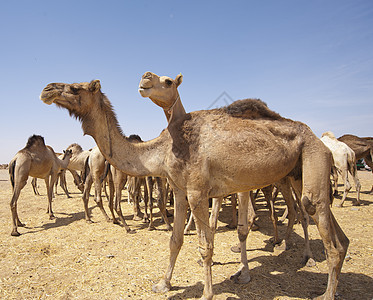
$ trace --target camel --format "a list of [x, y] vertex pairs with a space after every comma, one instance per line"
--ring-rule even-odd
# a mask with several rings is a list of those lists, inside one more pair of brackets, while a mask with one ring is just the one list
[[[83, 197], [82, 195], [85, 213], [85, 220], [89, 223], [93, 222], [89, 212], [88, 205], [90, 190], [94, 181], [95, 185], [95, 194], [94, 199], [101, 211], [107, 221], [112, 221], [117, 223], [113, 210], [113, 200], [109, 198], [109, 209], [113, 217], [113, 220], [110, 219], [103, 207], [101, 195], [102, 189], [102, 185], [101, 178], [104, 172], [105, 166], [105, 159], [97, 147], [95, 147], [89, 151], [87, 150], [83, 150], [79, 144], [75, 143], [69, 145], [67, 149], [72, 151], [72, 157], [68, 166], [68, 169], [72, 171], [81, 171], [83, 175], [79, 184], [80, 190], [83, 186]], [[109, 182], [110, 189], [113, 189], [112, 182]]]
[[[355, 153], [356, 161], [363, 158], [367, 165], [371, 168], [373, 174], [373, 138], [371, 137], [359, 137], [354, 135], [348, 134], [347, 134], [338, 138], [339, 141], [343, 142], [349, 146]], [[373, 194], [373, 184], [372, 187], [369, 194]]]
[[[166, 76], [161, 77], [151, 72], [146, 72], [142, 77], [139, 86], [140, 95], [142, 92], [142, 88], [151, 86], [151, 92], [147, 92], [146, 97], [150, 98], [154, 103], [162, 108], [169, 124], [168, 126], [172, 126], [178, 119], [185, 118], [186, 113], [179, 94], [178, 88], [182, 82], [183, 77], [180, 73], [174, 80]], [[289, 217], [288, 225], [284, 240], [279, 239], [277, 224], [277, 218], [274, 206], [274, 198], [272, 194], [274, 188], [274, 184], [261, 188], [268, 205], [271, 219], [274, 230], [274, 235], [272, 240], [275, 247], [279, 250], [284, 250], [288, 248], [290, 244], [290, 237], [296, 217], [295, 202], [291, 188], [290, 181], [283, 177], [277, 184], [277, 188], [281, 190], [288, 209]], [[305, 240], [305, 245], [304, 256], [302, 262], [308, 266], [314, 266], [315, 262], [312, 257], [308, 234], [308, 218], [300, 204], [301, 221], [304, 232]], [[214, 198], [212, 208], [210, 219], [210, 224], [214, 231], [216, 230], [218, 214], [222, 203], [223, 198]], [[254, 208], [254, 194], [250, 191], [250, 197], [252, 202], [249, 206], [249, 228], [253, 227], [256, 214]], [[232, 199], [232, 219], [234, 220], [236, 216], [236, 194]], [[194, 214], [190, 214], [190, 218], [184, 231], [184, 234], [188, 234], [190, 229]], [[230, 248], [235, 252], [241, 252], [240, 246]]]
[[[101, 85], [99, 79], [86, 82], [69, 84], [65, 83], [50, 83], [41, 92], [40, 99], [46, 104], [55, 103], [58, 107], [67, 109], [71, 115], [80, 120], [84, 134], [92, 135], [105, 159], [116, 168], [132, 176], [152, 176], [167, 177], [173, 189], [175, 200], [174, 227], [170, 241], [170, 259], [165, 275], [153, 288], [153, 292], [167, 292], [171, 287], [172, 274], [184, 237], [183, 233], [188, 205], [192, 210], [196, 224], [199, 243], [199, 251], [202, 256], [205, 282], [202, 299], [212, 299], [214, 295], [212, 285], [213, 230], [209, 224], [208, 198], [220, 197], [239, 192], [239, 214], [238, 229], [241, 248], [245, 250], [241, 258], [241, 267], [234, 277], [238, 283], [247, 283], [250, 279], [246, 249], [246, 240], [248, 232], [248, 213], [249, 191], [266, 186], [278, 181], [288, 175], [293, 185], [301, 185], [301, 202], [317, 226], [325, 247], [329, 269], [327, 289], [318, 299], [334, 299], [340, 273], [349, 243], [348, 239], [336, 221], [330, 209], [330, 190], [329, 179], [331, 164], [331, 153], [305, 124], [287, 119], [270, 110], [264, 102], [256, 99], [249, 99], [237, 101], [224, 108], [192, 112], [166, 128], [157, 138], [141, 143], [132, 143], [122, 132], [110, 101], [101, 91]], [[142, 96], [146, 96], [151, 91], [151, 87], [143, 87]]]
[[[55, 184], [55, 193], [58, 194], [57, 187], [58, 187], [58, 183], [60, 183], [60, 186], [63, 190], [67, 198], [71, 198], [67, 187], [66, 174], [66, 170], [68, 169], [61, 169], [58, 174]], [[78, 188], [81, 180], [79, 175], [78, 175], [76, 171], [72, 170], [69, 170], [72, 175], [74, 179], [74, 182]], [[33, 178], [31, 182], [32, 187], [35, 195], [41, 196], [38, 190], [37, 179], [38, 178]], [[58, 159], [62, 159], [64, 154], [58, 155]], [[54, 192], [52, 195], [53, 199], [54, 197]]]
[[357, 175], [356, 157], [354, 151], [345, 143], [338, 141], [332, 132], [328, 131], [322, 134], [321, 141], [329, 148], [332, 153], [333, 159], [333, 164], [334, 170], [332, 173], [334, 180], [334, 194], [337, 195], [338, 193], [338, 174], [341, 174], [344, 184], [344, 191], [341, 203], [336, 206], [342, 207], [349, 191], [351, 189], [351, 185], [348, 178], [349, 171], [354, 180], [357, 193], [356, 201], [356, 205], [360, 205], [360, 193], [361, 185]]
[[17, 211], [17, 201], [21, 191], [26, 184], [29, 176], [44, 179], [46, 186], [48, 198], [48, 208], [49, 218], [54, 219], [55, 217], [52, 210], [52, 199], [53, 187], [57, 177], [60, 168], [66, 168], [71, 157], [72, 153], [68, 150], [64, 152], [64, 156], [62, 160], [58, 158], [53, 150], [50, 146], [46, 146], [43, 137], [39, 135], [34, 135], [29, 138], [25, 147], [16, 153], [16, 154], [9, 164], [9, 171], [13, 192], [12, 198], [10, 203], [13, 225], [11, 236], [19, 236], [18, 227], [22, 227], [26, 226], [20, 221]]
[[[82, 197], [84, 205], [85, 215], [85, 219], [87, 223], [93, 223], [89, 212], [88, 205], [91, 187], [94, 182], [95, 191], [94, 200], [107, 221], [110, 222], [112, 221], [114, 224], [118, 224], [114, 212], [113, 192], [110, 192], [109, 203], [109, 209], [112, 215], [112, 219], [108, 216], [103, 206], [102, 197], [102, 178], [104, 174], [105, 168], [105, 158], [100, 151], [100, 149], [96, 146], [89, 151], [89, 155], [85, 163], [85, 169], [89, 168], [88, 169], [85, 180], [84, 187], [83, 195]], [[114, 189], [112, 180], [109, 180], [109, 190], [114, 191]], [[124, 224], [127, 231], [129, 231], [129, 227]]]

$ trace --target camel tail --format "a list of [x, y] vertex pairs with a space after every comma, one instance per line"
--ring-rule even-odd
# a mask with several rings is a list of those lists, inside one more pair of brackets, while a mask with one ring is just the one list
[[85, 182], [87, 177], [88, 176], [90, 172], [89, 163], [89, 156], [88, 156], [85, 161], [84, 167], [84, 171], [83, 171], [81, 176], [82, 178], [82, 182]]
[[101, 185], [107, 176], [109, 172], [110, 168], [110, 163], [106, 161], [105, 162], [105, 167], [104, 172], [100, 179]]
[[14, 190], [15, 180], [15, 172], [16, 160], [12, 161], [9, 165], [9, 174], [12, 187]]

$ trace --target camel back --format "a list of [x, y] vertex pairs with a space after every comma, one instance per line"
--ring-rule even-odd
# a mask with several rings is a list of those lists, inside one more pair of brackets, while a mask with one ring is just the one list
[[225, 113], [235, 117], [239, 117], [247, 119], [263, 119], [278, 120], [283, 119], [279, 114], [273, 111], [268, 108], [267, 104], [259, 99], [246, 99], [242, 100], [238, 100], [234, 102], [228, 106], [218, 109], [219, 110]]
[[25, 148], [29, 148], [33, 146], [34, 144], [39, 143], [45, 146], [45, 142], [43, 137], [39, 135], [35, 135], [35, 134], [30, 137], [29, 138], [25, 147]]

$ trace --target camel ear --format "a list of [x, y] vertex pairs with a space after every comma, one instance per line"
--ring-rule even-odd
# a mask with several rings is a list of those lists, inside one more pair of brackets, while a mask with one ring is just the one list
[[92, 80], [89, 85], [88, 90], [93, 93], [95, 93], [99, 91], [100, 91], [101, 85], [100, 86], [100, 81], [98, 80]]
[[183, 76], [180, 72], [180, 74], [176, 76], [175, 81], [176, 87], [177, 87], [182, 83], [183, 79]]

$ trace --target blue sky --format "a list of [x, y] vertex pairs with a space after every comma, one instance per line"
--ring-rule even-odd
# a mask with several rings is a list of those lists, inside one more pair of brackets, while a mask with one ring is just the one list
[[[186, 111], [206, 109], [224, 92], [233, 99], [260, 98], [272, 109], [286, 117], [307, 123], [319, 138], [324, 131], [333, 131], [337, 137], [346, 133], [373, 137], [373, 2], [356, 0], [306, 1], [297, 0], [239, 1], [36, 1], [2, 1], [0, 5], [0, 70], [1, 132], [0, 163], [8, 163], [17, 151], [24, 147], [29, 136], [39, 133], [58, 153], [75, 141], [87, 150], [95, 145], [91, 137], [83, 135], [79, 122], [69, 117], [68, 112], [42, 103], [39, 99], [40, 92], [49, 82], [82, 82], [100, 78], [103, 91], [112, 102], [125, 135], [137, 133], [145, 140], [156, 137], [167, 124], [162, 111], [147, 99], [140, 97], [137, 88], [142, 74], [147, 71], [174, 77], [181, 72], [185, 78], [179, 90]], [[228, 96], [216, 103], [223, 105]]]

